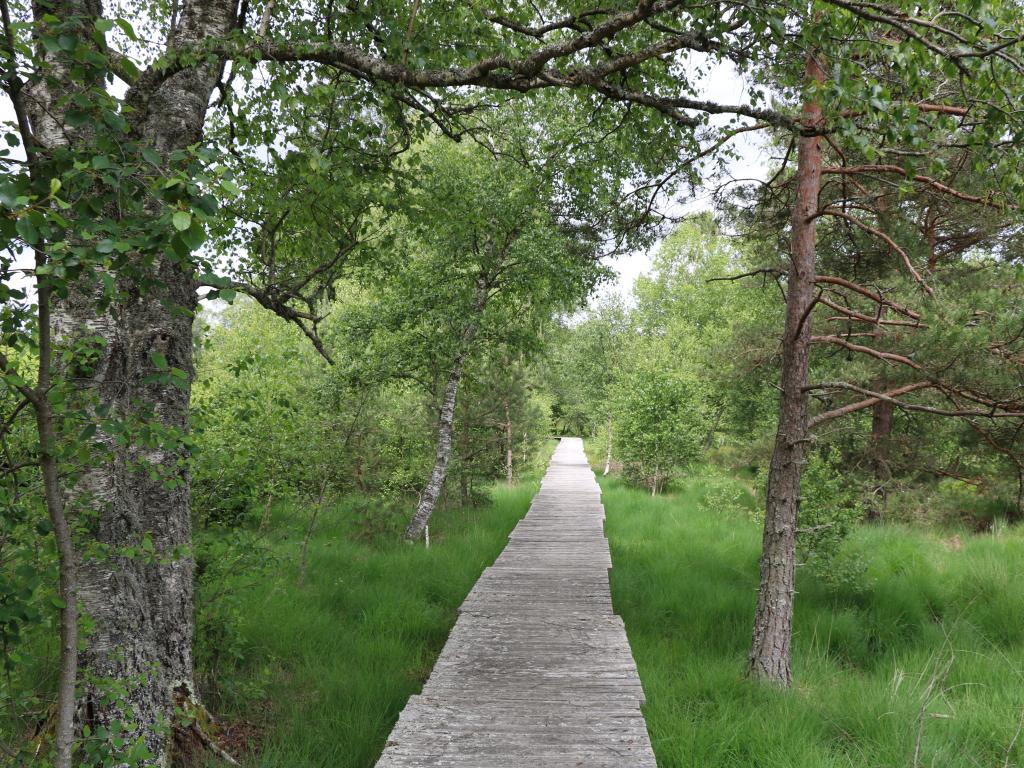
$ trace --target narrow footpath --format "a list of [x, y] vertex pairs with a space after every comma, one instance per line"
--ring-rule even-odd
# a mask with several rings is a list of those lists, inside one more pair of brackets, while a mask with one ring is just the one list
[[460, 616], [421, 694], [410, 698], [391, 734], [377, 768], [425, 768], [429, 766], [461, 766], [467, 768], [655, 768], [656, 764], [642, 713], [643, 692], [621, 619], [613, 613], [608, 577], [611, 559], [603, 528], [604, 513], [599, 487], [587, 462], [580, 438], [562, 438], [528, 514], [512, 532], [507, 547], [491, 567], [485, 571], [460, 608]]

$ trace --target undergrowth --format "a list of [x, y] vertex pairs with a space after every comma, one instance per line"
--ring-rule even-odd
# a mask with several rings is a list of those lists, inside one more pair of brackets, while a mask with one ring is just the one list
[[1015, 768], [1024, 765], [1024, 621], [1024, 530], [1003, 528], [997, 535], [935, 533], [893, 525], [859, 526], [843, 541], [835, 563], [857, 562], [853, 577], [832, 580], [812, 567], [799, 569], [794, 635], [794, 689], [787, 692], [753, 684], [743, 677], [756, 598], [761, 531], [755, 515], [742, 513], [753, 501], [721, 507], [713, 501], [723, 496], [720, 477], [713, 486], [695, 478], [682, 483], [672, 495], [654, 498], [612, 476], [602, 481], [614, 567], [611, 572], [614, 604], [624, 621], [648, 699], [645, 711], [660, 767], [720, 768]]
[[[211, 684], [206, 694], [228, 726], [227, 742], [241, 752], [244, 765], [262, 768], [299, 768], [318, 766], [368, 768], [374, 764], [405, 701], [421, 688], [457, 617], [457, 609], [485, 567], [495, 559], [507, 542], [508, 533], [525, 513], [538, 485], [534, 481], [493, 489], [490, 503], [478, 509], [439, 509], [431, 525], [431, 547], [403, 542], [392, 524], [393, 510], [383, 509], [376, 516], [365, 498], [348, 498], [323, 505], [309, 541], [305, 580], [300, 577], [302, 548], [312, 509], [292, 504], [277, 504], [253, 545], [262, 548], [263, 568], [243, 563], [221, 575], [216, 594], [229, 596], [219, 609], [204, 601], [212, 616], [200, 623], [200, 672]], [[235, 744], [234, 731], [249, 736], [250, 744]], [[240, 552], [234, 541], [224, 551]]]

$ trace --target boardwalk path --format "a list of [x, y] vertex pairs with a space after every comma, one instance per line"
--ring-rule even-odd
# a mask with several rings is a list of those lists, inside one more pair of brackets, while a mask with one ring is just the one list
[[607, 572], [612, 563], [604, 531], [600, 491], [577, 437], [561, 440], [529, 512], [512, 533], [503, 554], [484, 573], [462, 605], [459, 618], [421, 694], [410, 698], [389, 739], [377, 768], [460, 766], [468, 768], [652, 768], [656, 765], [640, 706], [644, 697], [621, 619], [613, 614]]

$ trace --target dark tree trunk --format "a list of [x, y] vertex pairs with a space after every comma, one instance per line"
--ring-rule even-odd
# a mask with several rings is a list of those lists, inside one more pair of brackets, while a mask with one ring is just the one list
[[[193, 570], [188, 479], [182, 449], [129, 442], [125, 445], [100, 432], [109, 459], [87, 470], [65, 494], [88, 531], [90, 556], [79, 558], [78, 604], [92, 626], [80, 658], [86, 681], [78, 707], [80, 719], [94, 728], [118, 721], [128, 726], [127, 736], [142, 736], [157, 765], [168, 765], [175, 705], [195, 706], [192, 654], [193, 624]], [[100, 314], [95, 287], [85, 283], [71, 286], [67, 297], [53, 304], [52, 322], [55, 344], [64, 347], [86, 336], [100, 339], [98, 358], [87, 372], [75, 371], [78, 402], [98, 404], [131, 426], [153, 422], [182, 434], [187, 430], [192, 373], [192, 317], [197, 303], [195, 279], [187, 269], [156, 253], [150, 289], [142, 294], [135, 283], [123, 282], [124, 298]], [[126, 95], [133, 139], [165, 156], [200, 140], [207, 107], [219, 70], [219, 61], [209, 60], [166, 77], [146, 71]], [[57, 81], [42, 79], [33, 92], [33, 132], [45, 152], [64, 145], [74, 148], [81, 139], [64, 127], [65, 93], [58, 93], [64, 72], [59, 62], [52, 69]], [[233, 2], [185, 2], [168, 45], [173, 48], [224, 37], [235, 24]], [[146, 382], [153, 372], [154, 352], [189, 375], [184, 387]], [[59, 17], [97, 18], [101, 10], [98, 2], [69, 0], [44, 7]], [[152, 543], [152, 556], [123, 556], [126, 548], [141, 551]]]
[[613, 426], [612, 416], [609, 414], [607, 421], [607, 441], [606, 460], [604, 468], [603, 475], [606, 476], [609, 474], [612, 460], [612, 442], [613, 436], [612, 432]]
[[888, 460], [889, 456], [889, 441], [891, 436], [894, 410], [894, 404], [890, 401], [880, 401], [873, 406], [872, 419], [872, 438], [873, 468], [877, 479], [882, 480], [887, 479], [889, 474]]
[[507, 397], [504, 403], [505, 425], [506, 455], [505, 459], [506, 479], [508, 485], [512, 485], [514, 481], [513, 470], [513, 426], [510, 414], [510, 405]]
[[[811, 334], [810, 317], [814, 302], [816, 218], [822, 166], [819, 136], [801, 136], [799, 140], [796, 200], [792, 211], [791, 266], [787, 282], [787, 303], [782, 355], [781, 392], [778, 430], [769, 470], [759, 589], [748, 672], [750, 676], [784, 686], [791, 684], [791, 639], [794, 593], [796, 532], [800, 501], [800, 486], [807, 439], [808, 364]], [[821, 105], [809, 100], [804, 106], [803, 121], [808, 128], [816, 128], [822, 121]], [[825, 74], [812, 54], [805, 65], [808, 78], [822, 82]]]
[[[866, 520], [873, 521], [880, 519], [886, 502], [886, 482], [890, 479], [889, 452], [894, 410], [894, 405], [891, 401], [880, 400], [872, 408], [872, 427], [869, 450], [872, 469], [876, 481], [875, 498], [867, 507]], [[885, 393], [889, 387], [888, 377], [884, 371], [873, 384], [874, 390]], [[883, 338], [882, 325], [875, 328], [874, 336], [877, 345]], [[880, 306], [878, 312], [879, 320], [884, 319], [886, 315], [886, 307]]]
[[[889, 461], [890, 455], [890, 447], [894, 408], [893, 403], [888, 401], [880, 401], [872, 407], [872, 427], [870, 449], [871, 464], [876, 483], [875, 495], [877, 503], [873, 503], [868, 507], [867, 520], [878, 520], [881, 516], [881, 508], [885, 506], [886, 492], [886, 482], [891, 478], [891, 473]], [[885, 391], [885, 384], [877, 391]]]

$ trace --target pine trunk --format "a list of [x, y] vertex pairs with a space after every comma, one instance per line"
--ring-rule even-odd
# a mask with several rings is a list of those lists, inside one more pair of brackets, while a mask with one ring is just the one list
[[[881, 482], [890, 478], [889, 458], [894, 409], [894, 404], [886, 399], [876, 403], [872, 408], [871, 457], [873, 471], [876, 479]], [[883, 376], [873, 384], [878, 392], [885, 392], [889, 385], [887, 377]]]
[[[807, 439], [807, 384], [815, 274], [816, 224], [822, 165], [819, 136], [804, 135], [799, 138], [796, 200], [792, 211], [791, 266], [787, 282], [787, 306], [782, 351], [781, 393], [778, 430], [769, 470], [759, 589], [748, 669], [749, 676], [783, 686], [791, 685], [791, 643], [794, 594], [796, 532], [800, 501], [800, 486]], [[804, 104], [803, 120], [806, 127], [812, 129], [820, 125], [822, 119], [821, 106], [812, 100]], [[822, 82], [825, 74], [812, 54], [806, 61], [807, 78]]]

